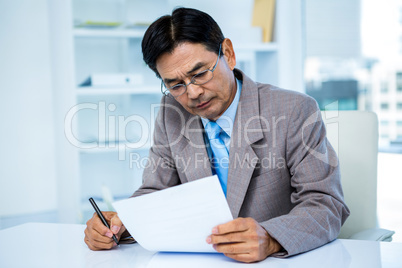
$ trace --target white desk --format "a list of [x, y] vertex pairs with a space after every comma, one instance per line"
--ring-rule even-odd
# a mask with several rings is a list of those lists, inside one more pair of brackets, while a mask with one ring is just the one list
[[[217, 267], [251, 267], [247, 264], [238, 263], [220, 254], [205, 254], [157, 253], [147, 251], [137, 244], [122, 245], [115, 249], [106, 251], [93, 251], [89, 250], [83, 240], [85, 225], [52, 224], [40, 223], [29, 223], [0, 231], [0, 267], [4, 268], [17, 267], [90, 267], [98, 268], [105, 267], [173, 267], [177, 268], [184, 267], [206, 267], [210, 268]], [[286, 259], [269, 258], [262, 262], [250, 265], [253, 267], [360, 267], [402, 267], [402, 243], [395, 243], [347, 240], [337, 240], [333, 242], [315, 250]]]

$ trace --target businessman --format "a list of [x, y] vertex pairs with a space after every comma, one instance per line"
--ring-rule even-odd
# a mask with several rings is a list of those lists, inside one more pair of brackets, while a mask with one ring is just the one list
[[[180, 8], [174, 10], [172, 14], [159, 18], [147, 29], [142, 42], [143, 59], [161, 80], [162, 97], [160, 110], [155, 123], [154, 143], [149, 153], [149, 164], [143, 174], [143, 185], [132, 195], [134, 197], [217, 174], [234, 219], [230, 222], [214, 227], [206, 241], [218, 251], [233, 259], [244, 262], [253, 262], [262, 260], [269, 256], [286, 257], [313, 249], [335, 239], [349, 214], [343, 198], [337, 157], [326, 137], [326, 131], [316, 102], [306, 95], [255, 82], [235, 67], [236, 59], [231, 40], [224, 37], [218, 25], [208, 14], [192, 9]], [[104, 212], [111, 224], [111, 231], [104, 226], [96, 215], [88, 221], [85, 233], [85, 242], [91, 250], [109, 249], [115, 246], [112, 237], [113, 232], [119, 238], [127, 236], [127, 232], [116, 214], [112, 212]]]

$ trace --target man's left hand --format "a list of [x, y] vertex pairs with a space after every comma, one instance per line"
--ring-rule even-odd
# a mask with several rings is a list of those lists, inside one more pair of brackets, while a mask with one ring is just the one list
[[282, 246], [274, 239], [273, 239], [261, 225], [252, 218], [239, 218], [221, 225], [219, 225], [213, 228], [212, 233], [207, 239], [207, 243], [213, 244], [214, 249], [235, 260], [243, 262], [254, 262], [263, 260], [268, 256], [281, 250]]

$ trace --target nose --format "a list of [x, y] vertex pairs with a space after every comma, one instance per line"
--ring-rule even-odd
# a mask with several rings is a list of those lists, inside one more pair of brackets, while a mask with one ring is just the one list
[[200, 95], [202, 95], [204, 91], [202, 87], [198, 85], [195, 85], [191, 83], [192, 84], [187, 85], [187, 92], [188, 98], [193, 99], [198, 99]]

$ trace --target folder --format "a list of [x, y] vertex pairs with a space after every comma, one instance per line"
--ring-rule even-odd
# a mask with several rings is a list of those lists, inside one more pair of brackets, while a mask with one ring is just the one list
[[263, 42], [272, 42], [273, 40], [274, 16], [275, 18], [275, 0], [254, 0], [253, 20], [252, 23], [253, 26], [258, 26], [262, 27], [263, 33]]

